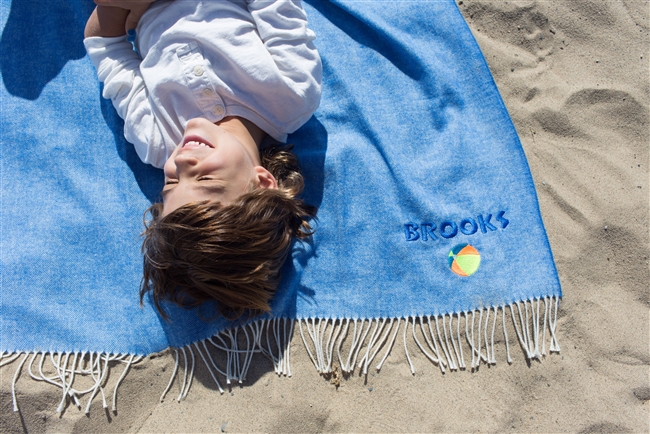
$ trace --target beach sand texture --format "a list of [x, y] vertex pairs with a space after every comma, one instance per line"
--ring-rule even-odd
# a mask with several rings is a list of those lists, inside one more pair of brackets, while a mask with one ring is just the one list
[[[461, 1], [457, 2], [481, 47], [521, 139], [532, 171], [542, 212], [564, 291], [558, 322], [558, 337], [562, 352], [528, 364], [511, 328], [508, 333], [513, 364], [507, 365], [503, 337], [497, 333], [496, 365], [442, 374], [411, 341], [409, 349], [416, 372], [411, 374], [400, 337], [379, 374], [372, 368], [366, 376], [325, 379], [317, 374], [298, 335], [294, 336], [291, 356], [292, 378], [277, 377], [269, 360], [257, 355], [246, 383], [220, 395], [204, 365], [199, 362], [188, 397], [178, 404], [179, 382], [174, 383], [163, 404], [158, 401], [174, 367], [173, 352], [155, 355], [132, 367], [119, 389], [116, 413], [103, 410], [101, 397], [95, 397], [89, 416], [69, 405], [60, 417], [55, 411], [61, 399], [61, 389], [31, 380], [24, 370], [17, 383], [19, 414], [12, 411], [11, 384], [17, 362], [1, 369], [0, 432], [481, 432], [650, 432], [650, 354], [649, 182], [650, 4], [646, 1]], [[116, 368], [109, 379], [107, 401], [123, 367]]]

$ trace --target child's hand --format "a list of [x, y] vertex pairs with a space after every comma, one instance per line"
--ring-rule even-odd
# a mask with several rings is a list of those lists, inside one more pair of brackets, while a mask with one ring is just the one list
[[141, 17], [155, 0], [95, 0], [95, 3], [99, 6], [113, 7], [122, 9], [128, 12], [124, 25], [124, 29], [127, 33], [130, 29], [135, 29]]

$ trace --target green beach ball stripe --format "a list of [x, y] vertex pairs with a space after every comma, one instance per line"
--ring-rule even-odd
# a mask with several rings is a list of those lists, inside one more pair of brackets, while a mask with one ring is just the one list
[[448, 264], [451, 270], [458, 275], [466, 277], [471, 275], [477, 271], [479, 267], [481, 259], [480, 254], [476, 248], [468, 244], [460, 244], [451, 249], [448, 255]]

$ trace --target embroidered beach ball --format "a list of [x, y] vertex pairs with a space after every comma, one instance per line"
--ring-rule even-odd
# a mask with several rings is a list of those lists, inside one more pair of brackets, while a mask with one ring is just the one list
[[468, 244], [459, 244], [452, 248], [448, 255], [448, 263], [451, 270], [459, 276], [469, 276], [476, 272], [479, 267], [481, 259], [480, 254], [476, 248]]

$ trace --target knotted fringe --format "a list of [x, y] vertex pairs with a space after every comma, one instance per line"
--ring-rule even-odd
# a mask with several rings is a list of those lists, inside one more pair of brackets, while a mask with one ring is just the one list
[[[334, 358], [334, 347], [342, 371], [347, 374], [353, 372], [356, 366], [366, 375], [369, 365], [383, 346], [388, 341], [387, 348], [377, 368], [380, 369], [389, 354], [395, 340], [401, 319], [392, 319], [375, 320], [374, 327], [367, 321], [353, 321], [352, 340], [347, 358], [341, 355], [342, 345], [348, 334], [351, 320], [322, 320], [314, 319], [308, 320], [299, 320], [298, 324], [302, 339], [309, 356], [320, 374], [329, 374], [333, 372], [332, 365]], [[314, 348], [313, 354], [303, 331], [303, 321], [309, 337]], [[370, 332], [370, 337], [362, 357], [359, 359], [363, 345]], [[393, 328], [395, 329], [389, 340]]]
[[[378, 372], [390, 354], [401, 326], [404, 349], [410, 370], [415, 375], [415, 369], [408, 351], [407, 340], [411, 337], [422, 353], [444, 373], [448, 369], [452, 371], [468, 369], [477, 370], [481, 363], [492, 365], [497, 363], [495, 355], [495, 333], [498, 328], [503, 332], [507, 362], [512, 363], [506, 324], [508, 311], [519, 343], [527, 360], [540, 359], [546, 355], [546, 343], [549, 339], [549, 352], [560, 352], [556, 331], [559, 296], [521, 301], [507, 305], [451, 314], [367, 320], [335, 319], [299, 319], [297, 325], [308, 355], [319, 373], [326, 376], [333, 373], [333, 364], [336, 359], [344, 374], [350, 375], [358, 368], [361, 375], [366, 375], [370, 366], [382, 350], [383, 354], [375, 368]], [[177, 402], [185, 399], [191, 386], [197, 358], [202, 360], [220, 392], [225, 393], [218, 376], [228, 386], [244, 382], [254, 354], [261, 353], [270, 359], [278, 376], [291, 376], [290, 351], [294, 320], [282, 318], [259, 320], [243, 326], [226, 330], [210, 338], [174, 350], [175, 364], [170, 380], [160, 398], [161, 403], [175, 381], [183, 371]], [[126, 366], [114, 387], [112, 399], [112, 410], [116, 412], [116, 391], [131, 365], [143, 359], [132, 355], [113, 355], [94, 353], [24, 353], [15, 372], [12, 383], [13, 409], [18, 412], [15, 389], [18, 377], [29, 356], [28, 371], [33, 380], [46, 382], [61, 388], [63, 395], [56, 412], [62, 413], [70, 401], [81, 409], [81, 397], [90, 395], [84, 410], [88, 413], [93, 399], [99, 393], [102, 397], [103, 407], [108, 408], [104, 391], [109, 364], [122, 363]], [[72, 387], [76, 375], [90, 376], [94, 384], [85, 390], [78, 390]], [[22, 354], [0, 354], [0, 367], [19, 359]], [[225, 366], [220, 367], [212, 356], [214, 349], [225, 352]], [[43, 364], [47, 357], [57, 374], [48, 376], [43, 373]], [[34, 374], [33, 365], [39, 354], [38, 375]]]
[[[225, 330], [219, 334], [205, 340], [188, 345], [179, 349], [174, 349], [175, 357], [175, 366], [168, 385], [161, 395], [160, 400], [162, 402], [178, 375], [179, 369], [183, 370], [182, 380], [177, 401], [185, 399], [190, 388], [195, 367], [196, 353], [205, 365], [221, 394], [225, 393], [218, 378], [219, 374], [225, 379], [225, 385], [240, 384], [244, 382], [254, 354], [260, 352], [272, 361], [276, 374], [280, 376], [291, 376], [290, 361], [290, 344], [293, 332], [293, 320], [281, 318], [259, 320], [243, 326]], [[223, 368], [218, 366], [211, 354], [213, 348], [224, 351], [226, 355], [226, 362]]]
[[[143, 358], [132, 355], [79, 352], [69, 353], [35, 352], [34, 353], [12, 354], [0, 353], [0, 367], [8, 364], [23, 356], [14, 374], [11, 388], [14, 413], [19, 410], [16, 395], [16, 384], [22, 370], [28, 358], [30, 359], [27, 365], [28, 373], [33, 380], [42, 381], [61, 388], [62, 397], [57, 409], [57, 413], [62, 414], [68, 403], [72, 402], [81, 410], [83, 396], [89, 395], [84, 411], [88, 414], [93, 400], [98, 392], [101, 396], [103, 407], [108, 409], [105, 390], [109, 369], [117, 364], [125, 364], [125, 367], [113, 388], [112, 403], [112, 411], [116, 412], [116, 404], [117, 390], [132, 364], [139, 363]], [[75, 376], [90, 377], [91, 381], [91, 386], [83, 390], [73, 387]], [[54, 374], [46, 375], [44, 369], [45, 361], [49, 361], [46, 371], [54, 371]], [[40, 355], [35, 374], [34, 362]]]
[[[506, 324], [506, 312], [509, 312], [517, 338], [527, 360], [540, 359], [546, 355], [547, 332], [550, 337], [549, 352], [560, 352], [556, 334], [557, 314], [560, 300], [558, 296], [516, 302], [509, 305], [479, 309], [471, 311], [441, 315], [407, 316], [402, 332], [404, 349], [410, 370], [415, 375], [415, 369], [408, 350], [407, 341], [411, 338], [426, 357], [444, 373], [448, 369], [452, 371], [468, 369], [477, 370], [482, 362], [490, 366], [497, 363], [495, 355], [495, 334], [498, 328], [502, 329], [506, 350], [507, 363], [512, 363]], [[326, 319], [315, 319], [299, 320], [298, 325], [303, 342], [316, 369], [320, 374], [327, 375], [333, 372], [334, 350], [343, 373], [350, 375], [358, 368], [360, 374], [365, 375], [376, 356], [383, 349], [384, 355], [375, 368], [378, 372], [393, 348], [402, 319], [383, 319], [374, 320]], [[343, 344], [347, 339], [346, 350], [342, 350]], [[470, 352], [465, 354], [464, 348]]]

